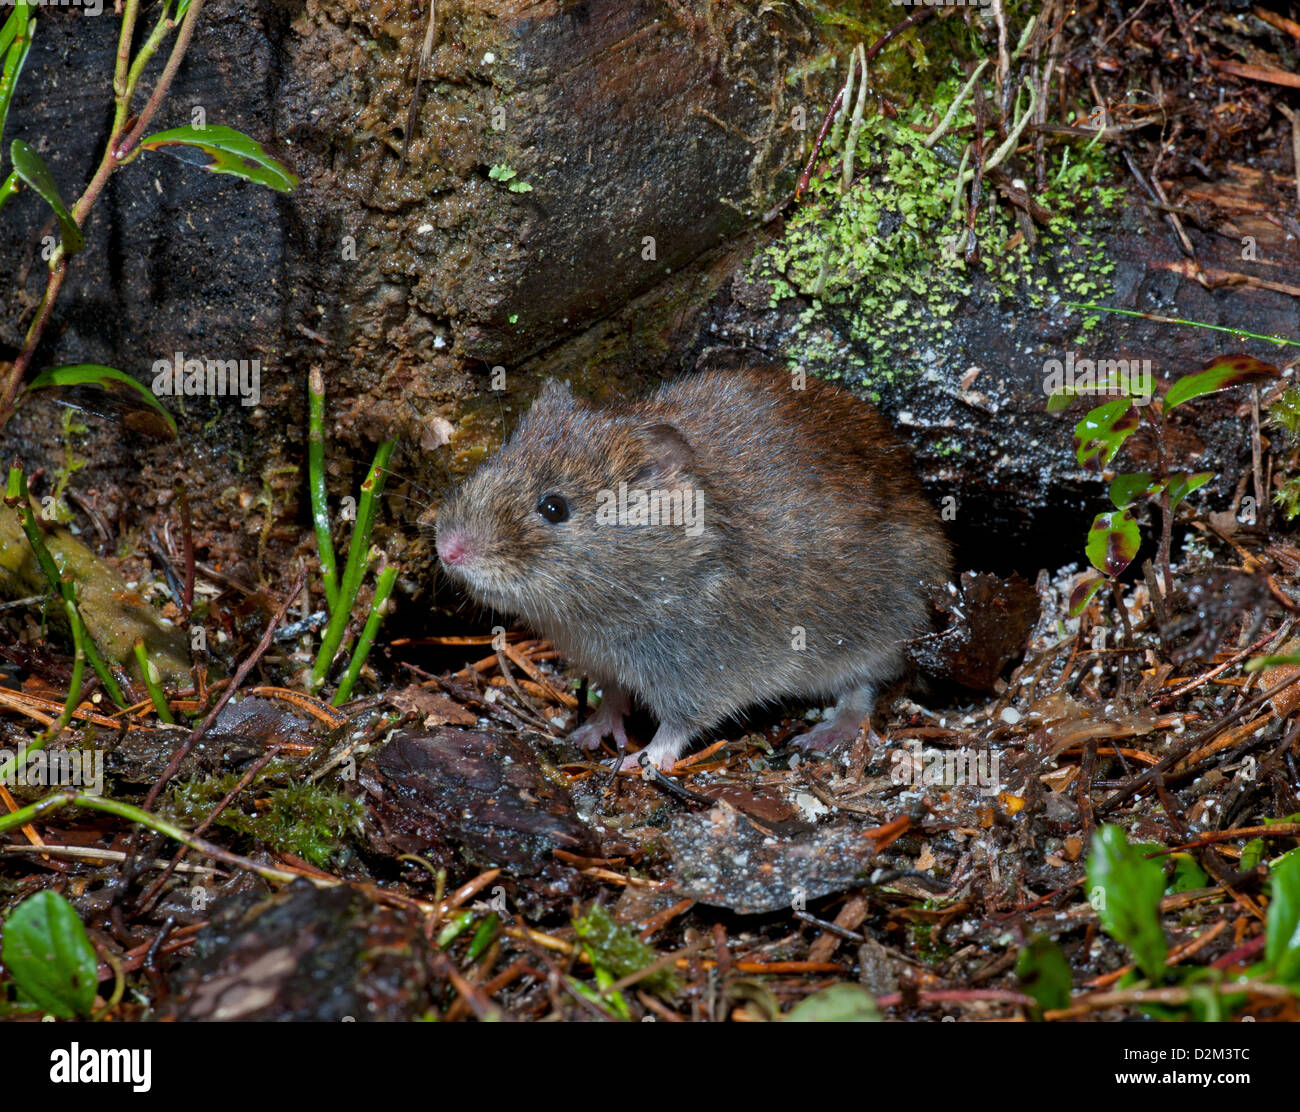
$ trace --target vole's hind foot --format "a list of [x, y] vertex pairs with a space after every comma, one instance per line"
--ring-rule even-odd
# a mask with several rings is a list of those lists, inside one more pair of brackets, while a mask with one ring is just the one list
[[803, 734], [788, 742], [791, 747], [807, 752], [830, 753], [853, 741], [856, 737], [860, 723], [857, 719], [850, 723], [842, 723], [836, 717], [818, 724]]
[[626, 749], [628, 741], [625, 725], [625, 718], [630, 709], [630, 700], [625, 691], [608, 684], [604, 689], [601, 704], [587, 722], [574, 730], [568, 736], [568, 740], [574, 744], [589, 749], [597, 749], [604, 738], [609, 737], [615, 741], [621, 751]]
[[639, 770], [642, 754], [648, 761], [661, 770], [670, 770], [688, 746], [691, 735], [690, 731], [661, 724], [649, 745], [644, 749], [625, 758], [620, 766], [621, 770]]
[[[875, 688], [868, 686], [853, 691], [841, 698], [831, 718], [819, 723], [803, 734], [789, 741], [789, 746], [808, 752], [829, 753], [853, 741], [874, 706]], [[874, 736], [869, 722], [864, 723], [869, 736]]]

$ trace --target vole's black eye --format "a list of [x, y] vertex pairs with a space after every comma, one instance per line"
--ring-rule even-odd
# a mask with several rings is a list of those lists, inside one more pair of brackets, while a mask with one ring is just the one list
[[551, 523], [560, 523], [566, 521], [570, 516], [570, 508], [565, 498], [557, 494], [546, 494], [539, 499], [536, 508], [537, 512], [546, 520]]

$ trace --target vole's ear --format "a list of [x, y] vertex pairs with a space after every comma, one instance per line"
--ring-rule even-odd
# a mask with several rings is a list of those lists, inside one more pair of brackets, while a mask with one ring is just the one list
[[648, 461], [641, 469], [637, 477], [638, 481], [654, 478], [666, 481], [671, 479], [684, 477], [694, 465], [695, 453], [687, 438], [675, 425], [665, 422], [657, 422], [643, 426], [637, 430], [637, 436], [647, 451]]
[[574, 398], [569, 382], [551, 378], [545, 381], [537, 396], [534, 404], [560, 408], [566, 408], [574, 404]]

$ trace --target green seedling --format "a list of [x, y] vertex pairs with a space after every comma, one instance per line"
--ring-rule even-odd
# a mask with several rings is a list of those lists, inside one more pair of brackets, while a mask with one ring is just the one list
[[[135, 160], [144, 151], [163, 152], [216, 173], [228, 174], [284, 193], [296, 187], [297, 177], [251, 138], [228, 127], [202, 122], [145, 135], [165, 99], [192, 39], [205, 0], [162, 0], [152, 29], [134, 51], [141, 0], [122, 0], [119, 39], [112, 82], [112, 121], [100, 161], [84, 191], [71, 207], [64, 202], [50, 169], [32, 144], [18, 137], [9, 144], [10, 173], [0, 182], [0, 208], [25, 185], [38, 195], [53, 212], [59, 227], [58, 243], [46, 254], [49, 269], [45, 291], [28, 329], [22, 347], [0, 389], [0, 428], [8, 421], [18, 403], [28, 369], [48, 325], [71, 258], [85, 247], [83, 226], [113, 173]], [[0, 28], [0, 137], [4, 130], [11, 100], [37, 28], [31, 3], [19, 2]], [[82, 366], [45, 373], [28, 389], [66, 388], [67, 371], [82, 375], [79, 383], [120, 390], [131, 378], [110, 368]], [[145, 68], [174, 33], [175, 39], [164, 68], [144, 106], [133, 106]], [[169, 415], [163, 421], [175, 431]]]
[[[313, 368], [309, 377], [309, 434], [308, 445], [309, 489], [323, 584], [329, 617], [308, 683], [313, 694], [322, 687], [342, 644], [366, 570], [374, 558], [371, 541], [378, 503], [396, 440], [381, 442], [362, 486], [350, 542], [347, 562], [339, 579], [331, 534], [324, 470], [324, 381], [319, 371]], [[379, 572], [369, 615], [349, 661], [345, 676], [334, 696], [333, 705], [340, 705], [348, 698], [374, 640], [399, 569], [388, 565]]]
[[20, 765], [25, 764], [30, 757], [41, 750], [68, 726], [81, 700], [88, 643], [92, 644], [76, 606], [71, 600], [64, 598], [63, 605], [74, 639], [74, 661], [70, 686], [61, 714], [51, 725], [25, 746], [20, 753], [9, 758], [0, 768], [0, 784], [11, 782]]
[[[1264, 926], [1264, 959], [1231, 979], [1215, 968], [1166, 964], [1168, 953], [1160, 920], [1160, 903], [1165, 895], [1209, 884], [1209, 879], [1186, 853], [1170, 853], [1159, 845], [1130, 845], [1119, 826], [1101, 826], [1094, 835], [1088, 862], [1089, 897], [1106, 932], [1128, 949], [1139, 966], [1119, 981], [1121, 987], [1137, 986], [1144, 980], [1155, 987], [1164, 984], [1185, 989], [1185, 1000], [1169, 1008], [1156, 1005], [1144, 1010], [1159, 1018], [1176, 1018], [1221, 1019], [1245, 999], [1244, 989], [1253, 984], [1284, 985], [1294, 994], [1300, 987], [1300, 849], [1284, 853], [1270, 864], [1267, 882], [1269, 904]], [[1175, 864], [1168, 874], [1159, 861], [1171, 855]]]
[[4, 921], [0, 957], [17, 990], [16, 1011], [44, 1011], [48, 1015], [63, 1019], [88, 1018], [92, 1013], [97, 987], [97, 959], [80, 918], [66, 899], [54, 891], [44, 890], [24, 899]]
[[[1263, 960], [1234, 974], [1214, 967], [1168, 963], [1169, 950], [1161, 918], [1162, 899], [1177, 892], [1210, 886], [1208, 878], [1190, 854], [1156, 845], [1130, 843], [1121, 828], [1105, 824], [1094, 833], [1087, 863], [1087, 897], [1104, 930], [1128, 952], [1135, 965], [1118, 981], [1118, 990], [1142, 990], [1133, 1002], [1155, 1019], [1225, 1020], [1252, 995], [1272, 997], [1300, 992], [1300, 849], [1285, 853], [1272, 862], [1266, 882], [1270, 896], [1266, 919]], [[1063, 1010], [1071, 1004], [1071, 976], [1068, 961], [1058, 945], [1045, 936], [1034, 936], [1022, 949], [1016, 966], [1022, 985], [1042, 1010]]]
[[1300, 514], [1300, 389], [1290, 385], [1269, 407], [1269, 424], [1283, 432], [1286, 443], [1286, 448], [1276, 472], [1285, 476], [1273, 496], [1274, 503], [1279, 506], [1288, 522], [1294, 521]]
[[160, 721], [173, 725], [174, 720], [159, 681], [158, 671], [148, 658], [143, 640], [136, 640], [133, 649], [145, 685]]
[[505, 184], [510, 192], [519, 193], [532, 191], [533, 186], [517, 178], [517, 171], [505, 164], [496, 164], [489, 169], [488, 175], [490, 179]]
[[[1173, 514], [1185, 497], [1214, 478], [1213, 472], [1191, 473], [1172, 469], [1166, 433], [1168, 416], [1177, 406], [1244, 383], [1280, 377], [1279, 369], [1246, 354], [1218, 356], [1197, 372], [1180, 377], [1168, 389], [1163, 398], [1141, 406], [1129, 392], [1133, 384], [1114, 377], [1095, 385], [1096, 392], [1116, 396], [1090, 410], [1075, 426], [1074, 440], [1076, 460], [1083, 469], [1100, 474], [1108, 469], [1129, 438], [1145, 422], [1154, 436], [1157, 468], [1152, 472], [1122, 472], [1114, 476], [1108, 490], [1113, 509], [1097, 514], [1086, 539], [1085, 554], [1097, 574], [1086, 576], [1075, 588], [1070, 598], [1070, 614], [1079, 615], [1101, 587], [1107, 584], [1118, 594], [1118, 579], [1136, 557], [1142, 540], [1134, 509], [1144, 499], [1160, 507], [1161, 531], [1158, 559], [1166, 595], [1172, 584], [1170, 564]], [[1049, 412], [1063, 411], [1080, 395], [1075, 389], [1065, 388], [1053, 392], [1046, 403]]]

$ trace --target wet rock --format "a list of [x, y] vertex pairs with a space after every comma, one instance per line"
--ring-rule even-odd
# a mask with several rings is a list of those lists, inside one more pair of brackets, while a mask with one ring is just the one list
[[495, 867], [503, 868], [502, 882], [531, 912], [577, 893], [583, 878], [552, 856], [556, 848], [584, 857], [598, 854], [599, 841], [577, 815], [567, 790], [544, 777], [527, 743], [498, 733], [464, 731], [446, 727], [428, 733], [400, 730], [380, 752], [363, 763], [359, 776], [368, 803], [373, 845], [383, 853], [417, 853], [458, 877]]
[[[217, 776], [231, 772], [241, 772], [276, 742], [296, 742], [312, 746], [318, 739], [311, 733], [311, 722], [279, 701], [254, 696], [227, 703], [207, 733], [192, 747], [175, 775], [175, 781], [185, 781], [197, 776]], [[151, 784], [159, 778], [174, 754], [189, 737], [190, 729], [177, 726], [131, 731], [123, 735], [106, 750], [105, 766], [109, 774], [127, 784]]]
[[960, 575], [955, 594], [939, 590], [936, 599], [941, 605], [948, 624], [941, 634], [916, 642], [908, 654], [913, 662], [931, 677], [949, 679], [965, 687], [984, 692], [992, 691], [1007, 664], [1023, 655], [1028, 637], [1038, 619], [1040, 604], [1033, 586], [1017, 575], [1005, 580], [992, 575], [968, 573]]
[[707, 812], [677, 816], [665, 834], [672, 859], [675, 890], [702, 903], [746, 914], [758, 914], [787, 909], [799, 901], [809, 901], [859, 885], [872, 866], [875, 848], [860, 824], [846, 820], [805, 829], [793, 837], [777, 837], [724, 803]]
[[313, 1021], [367, 1020], [397, 1021], [417, 1019], [428, 1011], [435, 978], [431, 964], [433, 956], [417, 914], [377, 905], [361, 894], [346, 887], [319, 890], [304, 879], [266, 899], [245, 894], [217, 903], [210, 926], [198, 936], [195, 955], [169, 980], [170, 1000], [161, 1009], [160, 1018], [176, 1020]]
[[[165, 681], [177, 682], [189, 679], [189, 652], [184, 631], [161, 618], [142, 596], [129, 588], [119, 573], [98, 557], [66, 529], [46, 529], [44, 537], [47, 548], [62, 572], [77, 583], [79, 612], [91, 636], [107, 661], [126, 664], [135, 672], [133, 648], [137, 640], [144, 640], [148, 657]], [[48, 583], [14, 513], [0, 514], [0, 575], [6, 589], [16, 593], [48, 591]], [[62, 609], [54, 606], [55, 621], [62, 621]]]
[[[111, 777], [127, 785], [150, 785], [159, 778], [174, 754], [189, 736], [190, 730], [178, 727], [130, 731], [105, 751], [105, 769]], [[192, 747], [175, 774], [174, 781], [186, 781], [198, 776], [218, 776], [232, 772], [240, 772], [265, 753], [265, 747], [257, 741], [235, 734], [209, 732]]]
[[[707, 312], [694, 355], [707, 365], [725, 364], [736, 350], [777, 354], [875, 399], [914, 450], [920, 475], [936, 502], [946, 499], [950, 531], [959, 548], [979, 552], [980, 566], [1006, 572], [1081, 560], [1086, 532], [1093, 515], [1110, 507], [1101, 477], [1078, 466], [1071, 437], [1086, 408], [1081, 401], [1062, 414], [1047, 413], [1045, 384], [1049, 360], [1150, 359], [1158, 390], [1220, 353], [1243, 352], [1281, 367], [1287, 357], [1269, 342], [1108, 313], [1081, 339], [1081, 313], [1068, 311], [1059, 295], [1039, 309], [1021, 299], [1001, 297], [986, 276], [975, 278], [971, 294], [952, 307], [952, 325], [938, 342], [923, 341], [901, 329], [891, 332], [892, 368], [886, 375], [864, 373], [872, 356], [867, 338], [856, 336], [850, 321], [804, 297], [788, 297], [772, 305], [772, 286], [738, 275]], [[1115, 265], [1106, 304], [1122, 310], [1144, 312], [1283, 336], [1300, 332], [1300, 302], [1283, 292], [1232, 285], [1209, 288], [1185, 272], [1185, 262], [1161, 217], [1133, 204], [1118, 221], [1087, 230], [1105, 243], [1100, 254]], [[1171, 414], [1167, 445], [1180, 470], [1213, 470], [1217, 477], [1200, 493], [1217, 507], [1232, 495], [1237, 476], [1252, 465], [1249, 389], [1243, 387], [1181, 407]], [[1268, 278], [1269, 267], [1241, 262], [1239, 241], [1191, 230], [1199, 261], [1220, 271], [1255, 270]], [[1126, 470], [1152, 469], [1154, 438], [1145, 428], [1131, 438], [1120, 460]], [[1058, 260], [1046, 254], [1035, 262], [1051, 273]], [[804, 320], [812, 315], [817, 343], [812, 345]]]

